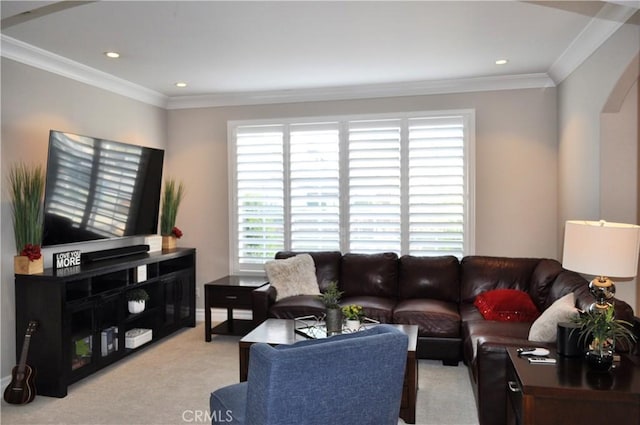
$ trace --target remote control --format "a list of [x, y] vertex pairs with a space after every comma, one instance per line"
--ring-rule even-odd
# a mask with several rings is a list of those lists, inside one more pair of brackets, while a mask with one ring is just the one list
[[547, 356], [551, 353], [548, 349], [544, 348], [518, 348], [517, 351], [520, 356]]
[[528, 360], [530, 364], [556, 364], [556, 359], [543, 357], [529, 357]]

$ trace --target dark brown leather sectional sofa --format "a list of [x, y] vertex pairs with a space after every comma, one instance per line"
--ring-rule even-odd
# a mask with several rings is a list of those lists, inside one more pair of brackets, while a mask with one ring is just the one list
[[[335, 281], [344, 293], [341, 304], [358, 304], [363, 306], [366, 316], [387, 323], [413, 324], [419, 326], [418, 357], [441, 360], [446, 364], [457, 364], [461, 359], [468, 365], [481, 425], [498, 425], [506, 423], [506, 346], [544, 346], [549, 345], [527, 341], [531, 322], [509, 322], [485, 320], [473, 303], [477, 295], [493, 289], [517, 289], [528, 293], [540, 312], [568, 293], [574, 292], [578, 308], [585, 309], [593, 300], [587, 288], [587, 281], [578, 274], [564, 269], [557, 260], [547, 259], [467, 256], [460, 261], [454, 256], [429, 257], [399, 256], [393, 253], [367, 254], [343, 254], [339, 252], [309, 252], [314, 260], [320, 289], [324, 290], [330, 282]], [[253, 317], [257, 325], [268, 317], [291, 318], [312, 314], [320, 316], [324, 311], [324, 307], [316, 295], [301, 295], [283, 299], [275, 303], [275, 289], [266, 285], [253, 292]], [[634, 318], [632, 308], [623, 301], [615, 300], [616, 316], [633, 323]], [[297, 252], [279, 252], [275, 258], [282, 259], [298, 254]]]

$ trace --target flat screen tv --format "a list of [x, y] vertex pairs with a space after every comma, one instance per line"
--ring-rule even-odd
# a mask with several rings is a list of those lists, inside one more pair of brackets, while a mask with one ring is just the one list
[[56, 245], [157, 233], [164, 150], [156, 149], [51, 130], [49, 140], [44, 206], [43, 246]]

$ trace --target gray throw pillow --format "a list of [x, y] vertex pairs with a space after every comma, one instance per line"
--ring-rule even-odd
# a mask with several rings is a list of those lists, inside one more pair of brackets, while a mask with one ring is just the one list
[[286, 259], [272, 260], [265, 263], [265, 270], [270, 283], [276, 290], [276, 301], [289, 297], [297, 295], [319, 295], [320, 291], [316, 276], [316, 270], [313, 258], [308, 254], [300, 254]]
[[554, 342], [556, 339], [558, 323], [571, 321], [572, 318], [577, 316], [578, 310], [575, 306], [575, 294], [572, 292], [557, 300], [539, 316], [531, 326], [528, 338], [530, 341], [543, 342]]

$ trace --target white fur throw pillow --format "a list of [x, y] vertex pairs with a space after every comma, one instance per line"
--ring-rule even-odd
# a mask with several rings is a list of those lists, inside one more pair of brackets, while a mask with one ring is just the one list
[[290, 258], [270, 261], [265, 263], [265, 269], [270, 283], [276, 290], [276, 301], [289, 297], [297, 295], [320, 295], [319, 287], [316, 276], [315, 264], [312, 257], [308, 254], [300, 254]]
[[531, 326], [528, 338], [530, 341], [543, 342], [552, 342], [556, 341], [557, 331], [557, 324], [561, 322], [568, 322], [578, 314], [578, 310], [575, 306], [575, 294], [572, 292], [557, 300], [539, 316]]

